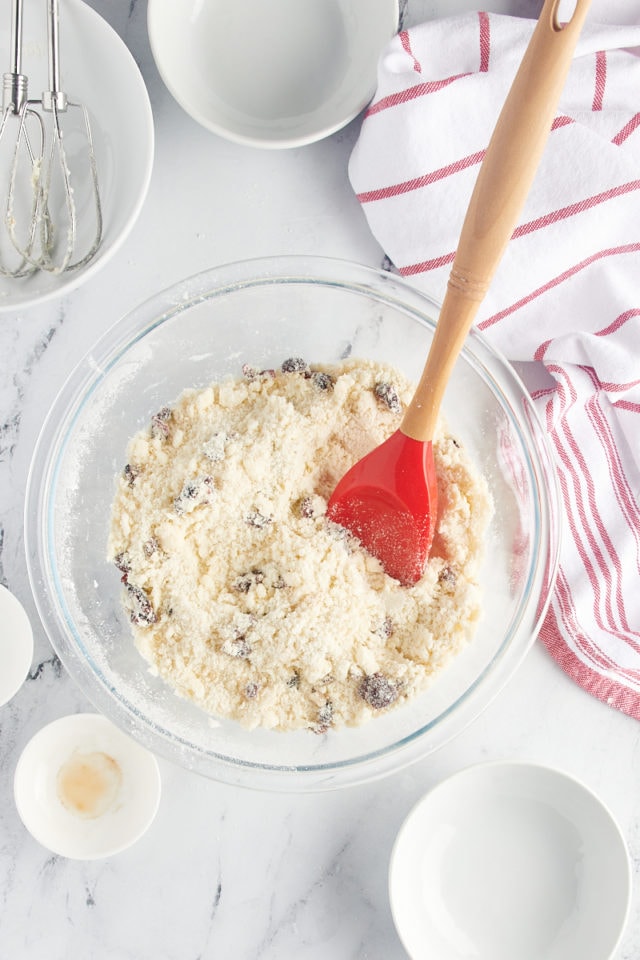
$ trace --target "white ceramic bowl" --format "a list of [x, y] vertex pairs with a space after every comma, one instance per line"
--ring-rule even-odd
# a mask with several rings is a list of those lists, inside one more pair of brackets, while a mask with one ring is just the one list
[[217, 134], [247, 145], [276, 148], [300, 146], [330, 135], [355, 117], [370, 100], [375, 90], [377, 60], [383, 46], [395, 34], [398, 24], [398, 0], [320, 0], [245, 0], [235, 3], [222, 0], [148, 0], [148, 29], [152, 51], [160, 74], [175, 99], [196, 121]]
[[33, 635], [30, 621], [20, 601], [4, 587], [0, 584], [0, 707], [8, 702], [22, 686], [31, 665], [33, 654]]
[[160, 774], [156, 758], [120, 731], [106, 718], [97, 714], [76, 714], [63, 717], [49, 724], [33, 736], [22, 752], [14, 776], [14, 796], [19, 815], [32, 836], [52, 852], [72, 859], [91, 860], [114, 855], [129, 847], [140, 838], [152, 823], [158, 808], [161, 789]]
[[497, 762], [467, 768], [439, 784], [418, 803], [401, 827], [391, 856], [389, 880], [393, 918], [411, 960], [459, 960], [463, 957], [485, 960], [610, 960], [626, 925], [631, 895], [631, 866], [624, 839], [611, 813], [585, 785], [557, 770], [524, 763]]
[[509, 365], [473, 332], [455, 369], [443, 407], [447, 422], [489, 482], [498, 508], [488, 534], [481, 580], [485, 612], [473, 642], [456, 658], [421, 697], [356, 728], [342, 728], [322, 737], [304, 730], [287, 733], [260, 729], [249, 731], [230, 721], [210, 718], [195, 705], [177, 697], [165, 682], [153, 675], [135, 647], [121, 599], [120, 573], [107, 560], [107, 537], [116, 477], [122, 472], [128, 439], [162, 406], [173, 401], [185, 388], [203, 386], [230, 375], [240, 376], [243, 362], [267, 369], [294, 355], [315, 363], [332, 363], [347, 355], [389, 362], [416, 381], [427, 355], [438, 307], [393, 275], [346, 262], [304, 257], [283, 257], [227, 265], [184, 280], [145, 303], [111, 329], [76, 368], [56, 400], [40, 436], [31, 469], [26, 501], [26, 545], [31, 583], [41, 619], [62, 661], [99, 709], [151, 748], [214, 778], [254, 786], [293, 790], [326, 789], [383, 775], [440, 747], [482, 711], [515, 669], [530, 646], [547, 605], [557, 559], [557, 496], [546, 441], [527, 392]]
[[[83, 284], [109, 260], [126, 239], [138, 217], [147, 193], [153, 164], [154, 132], [150, 102], [140, 71], [123, 41], [95, 11], [80, 0], [60, 0], [60, 65], [62, 89], [74, 100], [82, 101], [89, 113], [97, 165], [104, 224], [102, 243], [94, 257], [83, 268], [60, 274], [38, 271], [25, 278], [12, 278], [0, 275], [0, 312], [15, 311], [60, 295]], [[84, 140], [78, 135], [82, 117], [76, 109], [62, 115], [64, 140], [77, 205], [78, 251], [86, 252], [94, 233], [94, 218], [84, 186], [89, 177]], [[29, 96], [36, 99], [48, 88], [46, 3], [26, 3], [24, 13], [22, 70], [29, 77]], [[16, 130], [14, 119], [9, 117], [0, 147], [0, 249], [9, 265], [14, 265], [4, 225], [5, 188]], [[8, 11], [0, 19], [0, 49], [7, 58], [4, 70], [9, 68], [10, 18]], [[53, 213], [59, 223], [66, 224], [55, 206]]]

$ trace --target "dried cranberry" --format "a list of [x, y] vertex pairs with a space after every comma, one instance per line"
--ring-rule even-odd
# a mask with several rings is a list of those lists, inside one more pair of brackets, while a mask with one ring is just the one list
[[329, 392], [333, 390], [335, 383], [335, 379], [330, 375], [324, 372], [317, 371], [312, 374], [312, 382], [314, 387], [319, 390], [325, 392]]
[[233, 584], [233, 589], [240, 593], [248, 593], [251, 587], [264, 581], [264, 573], [257, 568], [253, 568], [253, 569], [237, 578]]
[[188, 508], [196, 505], [210, 502], [210, 498], [215, 489], [214, 481], [211, 476], [205, 476], [192, 479], [186, 482], [178, 495], [174, 500], [174, 510], [180, 515], [184, 513]]
[[319, 734], [325, 733], [330, 726], [332, 725], [334, 717], [334, 710], [333, 705], [329, 700], [319, 709], [316, 720], [312, 727], [313, 732]]
[[131, 561], [129, 553], [126, 551], [122, 551], [115, 556], [113, 561], [117, 569], [123, 573], [126, 577], [131, 570]]
[[154, 536], [144, 542], [143, 547], [143, 551], [146, 557], [149, 558], [159, 549], [159, 542]]
[[167, 439], [170, 433], [170, 429], [169, 422], [172, 416], [172, 409], [166, 406], [158, 411], [151, 419], [151, 430], [152, 436], [161, 436]]
[[401, 405], [399, 397], [395, 389], [391, 384], [384, 382], [377, 382], [374, 387], [374, 393], [377, 399], [386, 406], [392, 413], [399, 413], [401, 410]]
[[139, 474], [139, 469], [130, 464], [126, 464], [123, 471], [123, 475], [125, 480], [127, 480], [129, 487], [133, 487], [136, 480]]
[[440, 572], [438, 576], [438, 582], [446, 586], [453, 587], [455, 586], [457, 579], [456, 573], [451, 567], [447, 565]]
[[247, 380], [252, 381], [260, 377], [265, 378], [271, 378], [275, 377], [275, 370], [271, 368], [259, 369], [254, 367], [246, 363], [242, 367], [242, 374]]
[[359, 694], [373, 709], [382, 709], [389, 706], [394, 703], [398, 696], [399, 691], [397, 685], [388, 678], [378, 672], [363, 678], [359, 687]]
[[117, 569], [122, 573], [121, 581], [124, 585], [128, 583], [128, 577], [131, 571], [132, 566], [130, 556], [127, 551], [124, 551], [115, 556], [114, 563]]
[[250, 588], [252, 584], [252, 580], [250, 575], [244, 575], [237, 578], [232, 585], [234, 590], [240, 593], [248, 593]]
[[131, 603], [130, 617], [132, 622], [136, 624], [152, 625], [157, 622], [157, 617], [149, 599], [145, 592], [141, 587], [127, 582], [127, 590]]
[[282, 363], [281, 368], [282, 372], [287, 373], [299, 373], [308, 374], [310, 373], [308, 365], [305, 360], [299, 357], [292, 357], [287, 359]]

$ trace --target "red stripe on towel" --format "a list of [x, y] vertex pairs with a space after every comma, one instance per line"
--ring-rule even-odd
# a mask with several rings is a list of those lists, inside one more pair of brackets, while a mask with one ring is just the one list
[[557, 608], [566, 634], [572, 638], [573, 642], [578, 649], [584, 661], [588, 662], [601, 672], [618, 666], [605, 652], [594, 646], [585, 633], [578, 617], [573, 596], [562, 566], [558, 571], [554, 604]]
[[611, 381], [602, 381], [597, 375], [593, 367], [587, 366], [579, 365], [580, 369], [587, 373], [595, 386], [598, 390], [602, 390], [609, 393], [624, 392], [635, 387], [640, 385], [640, 378], [624, 383], [619, 383]]
[[394, 197], [424, 187], [461, 171], [482, 161], [484, 154], [484, 150], [461, 159], [451, 164], [409, 180], [357, 194], [358, 200], [362, 203], [366, 203]]
[[[576, 513], [566, 509], [566, 515], [574, 544], [585, 569], [594, 594], [594, 619], [600, 629], [625, 642], [636, 652], [640, 652], [640, 632], [631, 629], [627, 620], [622, 587], [622, 565], [615, 547], [598, 509], [596, 492], [589, 468], [578, 442], [572, 432], [566, 418], [561, 418], [555, 431], [555, 446], [560, 465], [565, 469], [559, 471], [559, 479], [564, 499], [575, 502]], [[577, 392], [564, 368], [553, 365], [547, 368], [558, 377], [558, 395], [570, 407], [577, 401]]]
[[513, 304], [479, 323], [478, 328], [482, 330], [486, 329], [513, 313], [542, 294], [579, 273], [595, 262], [606, 258], [640, 251], [640, 243], [632, 243], [616, 247], [601, 250], [573, 266]]
[[606, 336], [618, 330], [627, 322], [635, 317], [640, 316], [640, 308], [631, 308], [623, 313], [610, 324], [601, 330], [595, 332], [595, 336]]
[[370, 106], [365, 113], [365, 119], [388, 109], [436, 92], [460, 79], [471, 75], [467, 72], [436, 81], [425, 82], [382, 98]]
[[616, 186], [600, 193], [583, 199], [578, 202], [550, 212], [541, 217], [518, 226], [512, 235], [512, 239], [526, 235], [551, 224], [578, 214], [624, 194], [640, 189], [640, 180], [636, 180]]
[[600, 397], [596, 394], [587, 401], [585, 408], [594, 432], [604, 451], [607, 460], [612, 489], [622, 515], [626, 522], [630, 532], [631, 539], [635, 544], [636, 567], [640, 572], [640, 508], [637, 503], [625, 473], [618, 449], [609, 423], [600, 403]]
[[637, 112], [628, 123], [624, 125], [617, 135], [612, 139], [612, 143], [616, 145], [622, 144], [640, 125], [640, 112]]
[[593, 112], [603, 110], [603, 104], [605, 91], [607, 70], [606, 51], [597, 51], [595, 61], [595, 86], [592, 107]]
[[574, 123], [575, 121], [572, 117], [565, 115], [559, 115], [554, 118], [551, 128], [552, 131], [560, 128]]
[[[601, 381], [593, 367], [579, 364], [580, 369], [588, 375], [596, 389], [608, 392], [618, 392], [625, 391], [634, 387], [640, 385], [640, 378], [624, 383], [609, 381]], [[593, 332], [593, 336], [606, 337], [616, 333], [620, 329], [630, 320], [636, 317], [640, 317], [640, 308], [633, 308], [623, 313], [603, 329]], [[536, 361], [543, 362], [548, 347], [553, 341], [549, 338], [537, 348], [533, 356]]]
[[411, 276], [444, 266], [453, 262], [455, 255], [455, 251], [430, 260], [424, 261], [421, 263], [399, 268], [399, 272], [402, 276], [407, 277]]
[[628, 412], [640, 413], [640, 403], [636, 403], [622, 399], [624, 400], [615, 401], [612, 405], [614, 408], [627, 411]]
[[415, 72], [420, 73], [422, 72], [420, 64], [412, 50], [409, 34], [407, 31], [402, 31], [399, 35], [399, 37], [402, 47], [412, 60], [413, 64], [413, 68]]
[[490, 59], [490, 22], [488, 14], [483, 11], [478, 12], [479, 24], [480, 58], [479, 72], [488, 72]]

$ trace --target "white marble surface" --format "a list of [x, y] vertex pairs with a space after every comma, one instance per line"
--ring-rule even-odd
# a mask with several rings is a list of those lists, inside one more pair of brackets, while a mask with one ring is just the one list
[[[0, 580], [21, 599], [35, 623], [35, 656], [29, 679], [10, 704], [0, 710], [0, 958], [15, 960], [259, 960], [401, 960], [406, 957], [393, 925], [386, 886], [389, 851], [400, 823], [423, 792], [453, 770], [484, 759], [524, 759], [559, 767], [585, 781], [610, 806], [628, 840], [637, 887], [630, 917], [616, 960], [640, 958], [640, 725], [585, 694], [566, 678], [540, 645], [535, 645], [514, 679], [474, 725], [435, 756], [382, 781], [329, 794], [298, 796], [253, 793], [209, 782], [161, 761], [164, 795], [153, 827], [135, 847], [109, 860], [83, 863], [52, 856], [25, 832], [14, 807], [11, 782], [18, 756], [33, 732], [63, 714], [91, 708], [51, 651], [31, 600], [24, 556], [22, 524], [23, 493], [34, 441], [48, 406], [63, 378], [100, 332], [148, 295], [182, 277], [219, 262], [277, 253], [326, 254], [378, 265], [384, 258], [368, 229], [348, 182], [345, 165], [358, 133], [358, 121], [323, 143], [288, 152], [260, 152], [228, 143], [203, 130], [182, 112], [161, 84], [148, 48], [144, 0], [92, 0], [91, 4], [118, 31], [133, 52], [148, 85], [156, 124], [156, 160], [150, 192], [138, 224], [120, 252], [88, 285], [58, 301], [0, 320]], [[469, 2], [410, 0], [403, 8], [406, 23], [473, 7]], [[494, 10], [534, 15], [539, 5], [535, 0], [488, 4]]]

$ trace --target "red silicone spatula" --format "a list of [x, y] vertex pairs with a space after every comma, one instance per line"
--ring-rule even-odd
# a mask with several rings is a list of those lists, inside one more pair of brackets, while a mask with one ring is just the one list
[[328, 517], [353, 532], [368, 551], [381, 560], [387, 574], [410, 586], [421, 577], [432, 543], [437, 515], [437, 488], [432, 442], [443, 395], [455, 362], [518, 219], [538, 167], [590, 0], [576, 0], [569, 21], [561, 25], [558, 16], [559, 0], [546, 0], [520, 67], [505, 102], [479, 172], [464, 223], [430, 351], [416, 390], [397, 432], [354, 465], [336, 486], [328, 505]]

